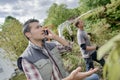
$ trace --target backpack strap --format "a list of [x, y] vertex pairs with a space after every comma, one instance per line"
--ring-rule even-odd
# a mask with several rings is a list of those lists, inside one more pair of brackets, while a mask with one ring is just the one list
[[23, 71], [22, 64], [22, 59], [24, 58], [20, 57], [19, 57], [17, 61], [17, 65], [19, 70]]

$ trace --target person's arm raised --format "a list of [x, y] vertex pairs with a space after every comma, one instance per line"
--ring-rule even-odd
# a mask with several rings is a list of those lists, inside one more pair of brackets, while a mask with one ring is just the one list
[[69, 42], [66, 40], [53, 33], [53, 32], [48, 29], [48, 33], [50, 34], [46, 35], [46, 38], [53, 39], [57, 41], [61, 44], [65, 46], [69, 46]]

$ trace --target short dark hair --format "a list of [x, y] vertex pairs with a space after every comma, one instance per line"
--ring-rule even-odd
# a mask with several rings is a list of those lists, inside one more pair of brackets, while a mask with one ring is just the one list
[[27, 37], [25, 38], [29, 39], [25, 34], [26, 32], [30, 32], [30, 28], [29, 24], [35, 22], [40, 22], [36, 19], [30, 19], [26, 21], [23, 25], [23, 34]]
[[79, 20], [75, 22], [74, 24], [78, 29]]

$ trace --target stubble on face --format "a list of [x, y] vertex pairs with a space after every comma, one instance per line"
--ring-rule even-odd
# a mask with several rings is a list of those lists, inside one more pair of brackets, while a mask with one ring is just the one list
[[35, 40], [41, 40], [45, 38], [44, 32], [42, 27], [40, 26], [38, 22], [32, 22], [34, 23], [30, 23], [31, 31], [30, 30], [31, 36], [31, 38]]

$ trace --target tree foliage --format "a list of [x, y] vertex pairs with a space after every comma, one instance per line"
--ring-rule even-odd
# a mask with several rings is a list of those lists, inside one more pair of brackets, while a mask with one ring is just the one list
[[104, 6], [112, 1], [110, 0], [79, 0], [79, 4], [80, 6], [79, 7], [82, 12], [85, 12], [89, 10], [93, 9], [97, 7]]
[[6, 17], [4, 24], [2, 26], [2, 32], [0, 34], [0, 47], [2, 47], [6, 52], [7, 50], [8, 56], [13, 58], [13, 55], [17, 56], [16, 57], [20, 55], [22, 53], [26, 46], [27, 45], [26, 40], [23, 35], [22, 32], [22, 24], [16, 19], [10, 16]]
[[[56, 30], [58, 26], [59, 25], [63, 22], [70, 18], [70, 17], [78, 15], [79, 13], [78, 13], [79, 12], [78, 9], [67, 9], [67, 6], [65, 4], [61, 4], [59, 5], [55, 3], [49, 8], [49, 10], [48, 10], [48, 17], [45, 19], [45, 21], [44, 21], [44, 25], [51, 25], [51, 24], [55, 26], [52, 29]], [[77, 11], [78, 11], [78, 12]]]

